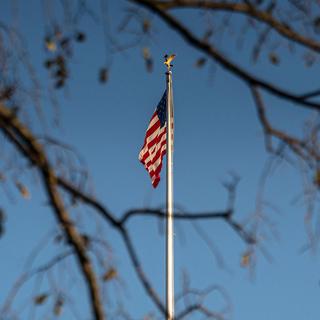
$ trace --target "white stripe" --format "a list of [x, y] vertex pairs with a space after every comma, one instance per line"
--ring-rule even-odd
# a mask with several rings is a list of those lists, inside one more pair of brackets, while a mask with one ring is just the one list
[[[151, 162], [151, 164], [148, 164], [148, 166], [152, 166], [152, 162], [153, 162], [154, 158], [151, 154], [144, 162], [147, 164], [149, 162]], [[161, 158], [161, 153], [162, 151], [167, 149], [167, 147], [165, 143], [161, 148], [159, 159]]]
[[164, 152], [162, 151], [166, 149], [164, 145], [164, 148], [162, 148], [160, 155], [157, 161], [148, 168], [150, 168], [152, 169], [148, 172], [151, 172], [153, 170], [155, 172], [161, 163], [162, 162], [161, 155], [162, 152]]
[[[152, 153], [154, 149], [157, 145], [158, 144], [156, 144], [149, 149], [148, 146], [149, 143], [164, 132], [166, 128], [166, 126], [165, 126], [160, 129], [161, 130], [156, 130], [152, 135], [147, 138], [144, 148], [140, 151], [139, 155], [139, 159], [141, 160], [146, 152], [149, 151], [149, 153]], [[166, 134], [164, 134], [161, 139], [160, 142], [161, 142], [166, 138]]]
[[[150, 161], [152, 162], [154, 158], [154, 157], [159, 149], [161, 148], [162, 149], [167, 145], [165, 144], [161, 147], [161, 143], [166, 140], [166, 135], [164, 135], [160, 141], [160, 143], [154, 145], [151, 149], [147, 149], [146, 151], [149, 151], [149, 157], [148, 157], [143, 161], [146, 163], [148, 163]], [[145, 151], [144, 154], [146, 153]]]
[[146, 143], [148, 144], [155, 138], [162, 133], [163, 133], [166, 128], [166, 125], [164, 125], [161, 129], [160, 124], [161, 126], [160, 121], [161, 120], [157, 120], [159, 121], [159, 127], [154, 133], [147, 137], [149, 138], [146, 139]]
[[154, 125], [157, 120], [158, 118], [159, 120], [157, 113], [154, 113], [151, 119], [148, 127], [147, 130], [148, 132], [148, 128], [149, 129]]
[[149, 147], [149, 152], [152, 156], [153, 155], [158, 151], [160, 147], [162, 142], [166, 140], [166, 136], [165, 134], [163, 135], [162, 136], [159, 142], [155, 144], [150, 148]]

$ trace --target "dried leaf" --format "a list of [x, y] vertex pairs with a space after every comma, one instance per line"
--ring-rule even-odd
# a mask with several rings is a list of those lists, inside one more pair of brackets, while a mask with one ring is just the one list
[[62, 234], [57, 234], [54, 238], [54, 243], [58, 243], [56, 244], [63, 242], [65, 238]]
[[88, 235], [84, 234], [81, 235], [81, 236], [83, 240], [83, 243], [86, 248], [88, 247], [90, 243], [90, 239]]
[[269, 60], [272, 64], [277, 65], [280, 63], [280, 60], [277, 54], [273, 52], [272, 52], [270, 53], [269, 54]]
[[314, 54], [310, 52], [309, 52], [305, 54], [303, 58], [304, 58], [305, 65], [306, 67], [310, 67], [313, 66], [316, 61], [316, 58]]
[[45, 42], [45, 46], [47, 50], [51, 52], [55, 52], [57, 50], [57, 46], [55, 42], [52, 38], [48, 37], [46, 37]]
[[210, 37], [213, 35], [213, 31], [211, 28], [207, 30], [204, 35], [203, 40], [205, 41], [209, 41]]
[[0, 90], [0, 100], [7, 100], [11, 99], [14, 94], [15, 90], [16, 89], [12, 86], [7, 86], [1, 89]]
[[58, 316], [61, 315], [62, 309], [63, 309], [64, 301], [62, 297], [60, 297], [62, 296], [58, 297], [54, 305], [54, 307], [53, 311], [54, 315]]
[[47, 299], [49, 295], [47, 293], [43, 293], [43, 294], [38, 295], [34, 297], [34, 304], [37, 305], [41, 305], [46, 302]]
[[76, 207], [78, 205], [78, 201], [76, 197], [72, 196], [74, 197], [71, 197], [71, 205], [72, 207]]
[[150, 51], [148, 47], [144, 47], [143, 49], [142, 47], [142, 54], [144, 59], [147, 59], [151, 57]]
[[5, 222], [5, 214], [3, 210], [3, 209], [0, 208], [0, 237], [3, 236], [5, 228], [4, 226]]
[[6, 178], [4, 174], [0, 172], [0, 182], [5, 182]]
[[144, 19], [142, 24], [142, 28], [144, 33], [148, 33], [149, 32], [151, 28], [151, 24], [150, 20], [146, 19]]
[[148, 47], [144, 47], [142, 50], [142, 54], [145, 62], [146, 68], [148, 72], [152, 72], [153, 68], [153, 61], [150, 51]]
[[196, 62], [195, 65], [195, 66], [199, 68], [203, 67], [207, 61], [208, 60], [204, 57], [199, 58]]
[[21, 183], [17, 181], [16, 184], [16, 186], [20, 193], [23, 197], [23, 198], [28, 199], [30, 199], [30, 193], [28, 189]]
[[56, 81], [55, 84], [55, 88], [58, 89], [62, 88], [65, 84], [65, 80], [64, 79], [60, 79]]
[[241, 266], [244, 267], [248, 267], [250, 263], [251, 257], [251, 252], [249, 251], [247, 251], [242, 255], [241, 260]]
[[320, 33], [320, 16], [318, 16], [313, 20], [313, 24], [314, 32], [318, 34]]
[[44, 61], [44, 67], [48, 69], [50, 69], [55, 63], [55, 61], [51, 59], [48, 59]]
[[58, 55], [55, 60], [55, 63], [60, 67], [65, 67], [65, 59], [62, 55]]
[[78, 42], [82, 43], [83, 42], [86, 40], [86, 34], [83, 32], [80, 31], [76, 32], [75, 36], [75, 40]]
[[70, 48], [70, 39], [69, 37], [65, 37], [60, 40], [60, 44], [61, 48], [65, 50], [69, 50]]
[[57, 39], [60, 39], [61, 38], [63, 34], [60, 28], [61, 27], [55, 26], [54, 35]]
[[111, 280], [115, 278], [116, 276], [117, 278], [117, 270], [115, 268], [111, 267], [110, 267], [102, 277], [102, 280], [106, 282]]
[[153, 68], [153, 61], [150, 57], [150, 59], [147, 59], [145, 60], [146, 68], [148, 72], [152, 72]]
[[318, 187], [320, 187], [320, 170], [317, 170], [314, 177], [314, 184]]
[[107, 68], [101, 68], [99, 71], [99, 79], [100, 83], [105, 83], [107, 82], [109, 77], [109, 73]]

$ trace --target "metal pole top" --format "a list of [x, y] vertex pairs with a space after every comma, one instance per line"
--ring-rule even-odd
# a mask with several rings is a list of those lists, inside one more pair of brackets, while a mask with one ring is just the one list
[[164, 63], [167, 67], [167, 72], [170, 73], [171, 71], [171, 67], [173, 67], [173, 65], [171, 63], [174, 59], [176, 56], [175, 54], [169, 54], [171, 55], [166, 54], [164, 57], [165, 60]]

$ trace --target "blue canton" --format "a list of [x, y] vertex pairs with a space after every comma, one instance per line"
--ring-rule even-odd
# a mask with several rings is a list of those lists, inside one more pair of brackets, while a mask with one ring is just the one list
[[162, 98], [159, 103], [156, 110], [157, 112], [158, 117], [160, 121], [161, 127], [163, 127], [165, 125], [167, 117], [167, 109], [166, 105], [167, 99], [167, 92], [165, 91]]

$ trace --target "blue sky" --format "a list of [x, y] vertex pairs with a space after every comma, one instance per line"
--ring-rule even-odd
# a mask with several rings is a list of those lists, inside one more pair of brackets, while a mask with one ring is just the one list
[[[60, 128], [53, 128], [52, 107], [48, 100], [43, 99], [43, 109], [48, 121], [48, 133], [74, 147], [84, 160], [89, 170], [94, 193], [117, 217], [129, 209], [148, 206], [156, 208], [165, 204], [165, 177], [163, 172], [159, 187], [153, 191], [148, 175], [137, 159], [149, 120], [165, 88], [163, 53], [173, 52], [177, 54], [173, 70], [173, 81], [175, 112], [174, 192], [176, 204], [191, 212], [224, 210], [227, 198], [222, 182], [229, 179], [229, 172], [236, 172], [241, 178], [238, 188], [234, 217], [240, 222], [255, 212], [257, 194], [262, 172], [270, 158], [265, 151], [263, 135], [248, 87], [216, 65], [214, 74], [209, 67], [194, 68], [195, 60], [201, 56], [156, 18], [152, 19], [156, 33], [152, 40], [145, 40], [143, 46], [149, 46], [154, 60], [154, 70], [149, 74], [145, 69], [140, 46], [113, 56], [109, 82], [101, 86], [97, 80], [98, 69], [103, 65], [106, 55], [101, 38], [101, 29], [89, 18], [84, 18], [79, 25], [87, 34], [88, 38], [85, 44], [77, 44], [70, 64], [71, 78], [66, 87], [55, 94], [59, 102]], [[232, 302], [231, 319], [263, 320], [298, 319], [312, 320], [319, 318], [319, 256], [309, 251], [302, 254], [300, 250], [307, 240], [304, 222], [306, 208], [303, 203], [303, 180], [298, 168], [281, 162], [268, 178], [263, 198], [274, 207], [264, 207], [264, 212], [277, 229], [279, 236], [260, 239], [272, 258], [270, 262], [259, 251], [253, 277], [248, 269], [240, 266], [241, 257], [247, 248], [240, 238], [222, 221], [198, 223], [222, 255], [226, 268], [221, 268], [203, 240], [198, 235], [193, 225], [187, 222], [177, 222], [175, 239], [176, 265], [176, 291], [181, 291], [183, 273], [189, 273], [191, 286], [203, 289], [213, 284], [224, 287]], [[3, 258], [0, 264], [1, 283], [0, 300], [2, 304], [12, 284], [23, 270], [24, 264], [31, 251], [48, 232], [57, 228], [52, 214], [48, 207], [37, 174], [18, 176], [30, 188], [31, 200], [22, 199], [13, 185], [8, 185], [16, 201], [10, 201], [4, 192], [0, 192], [0, 203], [7, 216], [5, 235], [0, 240], [0, 248]], [[140, 319], [154, 308], [136, 277], [120, 237], [91, 210], [84, 208], [72, 215], [79, 218], [80, 229], [99, 234], [113, 248], [109, 265], [115, 265], [119, 272], [119, 280], [105, 284], [106, 300], [113, 301], [112, 296], [118, 297], [134, 319]], [[301, 61], [302, 50], [297, 49], [294, 55], [289, 55], [287, 49], [279, 49], [281, 63], [279, 67], [269, 64], [266, 50], [257, 65], [250, 64], [248, 49], [253, 40], [250, 32], [241, 51], [233, 45], [233, 38], [227, 32], [223, 38], [223, 50], [228, 57], [267, 79], [277, 79], [281, 86], [303, 92], [305, 88], [315, 89], [319, 66], [307, 70]], [[147, 274], [160, 295], [164, 297], [164, 247], [163, 224], [156, 219], [139, 217], [129, 222], [129, 229]], [[20, 25], [27, 42], [30, 57], [44, 88], [52, 83], [42, 65], [47, 53], [43, 50], [44, 20], [38, 1], [31, 1], [28, 5], [23, 2], [20, 13]], [[299, 135], [305, 120], [314, 117], [312, 113], [281, 100], [266, 96], [268, 113], [274, 124]], [[52, 319], [52, 300], [30, 312], [30, 299], [38, 285], [31, 280], [17, 297], [16, 310], [20, 310], [21, 319]], [[67, 277], [60, 285], [70, 292], [81, 315], [79, 319], [90, 319], [86, 315], [87, 309], [86, 294], [80, 277], [75, 284], [66, 275], [67, 271], [63, 267], [52, 272], [54, 278]], [[49, 242], [46, 248], [35, 262], [41, 264], [63, 249]], [[117, 20], [128, 3], [110, 1], [111, 22], [117, 25]], [[206, 305], [220, 308], [224, 305], [219, 295], [211, 293], [206, 300]], [[10, 20], [10, 0], [0, 4], [0, 19]], [[38, 117], [29, 111], [32, 127], [37, 133], [42, 134]], [[201, 16], [191, 21], [193, 29], [198, 33]], [[67, 308], [59, 318], [72, 319], [72, 312]], [[40, 293], [49, 290], [45, 279], [39, 289]], [[178, 13], [180, 19], [186, 19], [190, 13]], [[130, 39], [130, 35], [121, 35], [124, 44]], [[67, 265], [77, 271], [76, 265], [70, 260]], [[32, 110], [33, 106], [29, 104], [23, 107]], [[11, 149], [2, 145], [6, 152]]]

